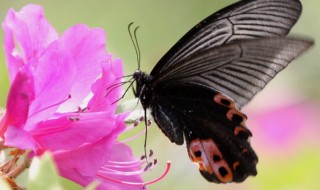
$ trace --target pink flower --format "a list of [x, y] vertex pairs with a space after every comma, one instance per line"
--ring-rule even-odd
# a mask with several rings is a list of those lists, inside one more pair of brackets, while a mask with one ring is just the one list
[[[315, 126], [317, 126], [318, 120], [316, 113], [318, 112], [318, 108], [312, 104], [306, 101], [303, 102], [281, 106], [276, 107], [266, 111], [253, 113], [248, 113], [251, 117], [251, 119], [248, 126], [251, 126], [252, 133], [255, 134], [253, 140], [255, 141], [254, 144], [265, 153], [272, 155], [282, 155], [286, 156], [291, 155], [300, 148], [306, 146], [306, 137], [309, 141], [313, 141], [314, 135], [319, 133]], [[309, 143], [308, 147], [309, 145], [313, 143]]]
[[[4, 141], [5, 145], [16, 147], [25, 150], [32, 150], [33, 155], [37, 156], [48, 150], [52, 152], [61, 175], [84, 186], [96, 180], [101, 182], [100, 188], [111, 189], [141, 189], [143, 185], [141, 177], [141, 161], [134, 158], [129, 147], [116, 141], [118, 136], [125, 129], [124, 120], [127, 114], [115, 115], [116, 104], [111, 104], [121, 96], [120, 88], [116, 88], [106, 97], [106, 89], [122, 76], [122, 62], [118, 59], [114, 59], [109, 55], [105, 53], [105, 45], [106, 41], [104, 31], [97, 28], [91, 29], [81, 24], [75, 25], [63, 33], [60, 38], [55, 30], [44, 17], [43, 9], [39, 6], [29, 4], [16, 13], [13, 9], [9, 10], [2, 25], [5, 33], [4, 45], [11, 86], [7, 100], [6, 112], [0, 120], [0, 136]], [[133, 182], [138, 184], [129, 186], [115, 181], [124, 181]]]

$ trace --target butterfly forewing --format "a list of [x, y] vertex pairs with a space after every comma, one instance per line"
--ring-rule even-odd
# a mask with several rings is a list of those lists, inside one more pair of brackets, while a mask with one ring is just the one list
[[214, 88], [223, 93], [231, 97], [240, 109], [245, 104], [273, 78], [293, 60], [305, 50], [312, 45], [312, 41], [307, 39], [291, 38], [281, 38], [263, 38], [251, 40], [243, 40], [210, 49], [190, 56], [178, 63], [170, 67], [155, 80], [156, 83], [173, 83], [177, 82], [184, 83], [190, 83], [208, 86], [210, 88]]
[[183, 59], [195, 53], [238, 40], [239, 40], [263, 37], [282, 36], [286, 36], [301, 14], [301, 4], [299, 0], [247, 0], [243, 1], [240, 1], [225, 8], [213, 14], [195, 26], [174, 45], [163, 57], [157, 64], [150, 74], [155, 77], [161, 73], [165, 72], [166, 68], [179, 62]]

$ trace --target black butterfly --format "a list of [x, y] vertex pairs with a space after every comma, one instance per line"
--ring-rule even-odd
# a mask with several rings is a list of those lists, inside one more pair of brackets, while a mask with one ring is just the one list
[[262, 88], [294, 59], [314, 43], [307, 39], [285, 37], [299, 17], [302, 7], [299, 0], [242, 0], [213, 14], [195, 26], [168, 51], [157, 64], [149, 75], [138, 70], [132, 75], [136, 82], [135, 96], [139, 98], [145, 111], [151, 108], [151, 113], [155, 121], [164, 134], [174, 143], [181, 145], [186, 141], [189, 156], [192, 161], [198, 164], [200, 172], [208, 181], [217, 183], [242, 182], [250, 175], [257, 175], [256, 166], [258, 159], [250, 144], [249, 140], [252, 135], [245, 123], [247, 118], [240, 110], [242, 106], [249, 102]]

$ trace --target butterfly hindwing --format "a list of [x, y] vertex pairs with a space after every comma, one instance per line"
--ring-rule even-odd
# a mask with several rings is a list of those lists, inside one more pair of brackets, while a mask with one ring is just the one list
[[[200, 172], [207, 180], [218, 183], [225, 183], [234, 181], [239, 182], [245, 179], [250, 175], [256, 175], [256, 170], [255, 166], [258, 160], [256, 155], [250, 145], [249, 140], [252, 135], [245, 125], [246, 116], [238, 110], [232, 100], [226, 96], [212, 89], [206, 87], [195, 85], [179, 85], [175, 86], [162, 86], [154, 92], [158, 92], [152, 101], [157, 101], [157, 105], [166, 107], [161, 114], [169, 121], [173, 121], [173, 123], [167, 122], [159, 122], [159, 120], [155, 119], [156, 122], [161, 129], [166, 129], [173, 125], [179, 130], [179, 134], [183, 133], [186, 140], [189, 156], [192, 161], [198, 164]], [[159, 113], [153, 109], [153, 114], [156, 119]], [[172, 141], [172, 136], [166, 134]]]

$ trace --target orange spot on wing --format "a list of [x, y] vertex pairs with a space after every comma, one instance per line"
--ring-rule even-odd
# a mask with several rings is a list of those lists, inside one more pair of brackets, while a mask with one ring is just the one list
[[234, 162], [233, 165], [233, 170], [237, 170], [236, 169], [240, 164], [240, 162], [236, 161], [238, 162]]
[[198, 163], [198, 166], [199, 170], [204, 171], [202, 170], [206, 170], [205, 169], [202, 163]]
[[235, 108], [235, 104], [232, 99], [229, 98], [225, 96], [220, 93], [217, 93], [213, 98], [214, 102], [216, 102], [216, 103], [226, 107], [233, 108]]
[[238, 116], [242, 118], [242, 121], [240, 123], [241, 126], [245, 126], [245, 123], [247, 119], [247, 116], [239, 111], [240, 110], [234, 109], [230, 109], [227, 113], [227, 115], [226, 115], [229, 120], [232, 121], [233, 119], [233, 117]]
[[234, 135], [236, 135], [236, 136], [242, 131], [247, 132], [247, 128], [246, 130], [245, 128], [241, 126], [237, 126], [234, 130]]
[[[233, 179], [233, 174], [228, 164], [224, 159], [222, 154], [217, 146], [212, 139], [201, 139], [201, 140], [197, 138], [191, 141], [190, 144], [188, 151], [189, 156], [192, 162], [197, 163], [199, 168], [199, 170], [207, 172], [211, 175], [215, 175], [218, 179], [220, 182], [224, 183], [231, 182]], [[221, 159], [218, 161], [214, 161], [214, 156], [219, 156]], [[201, 154], [198, 154], [200, 150]], [[223, 172], [220, 171], [223, 170]]]

